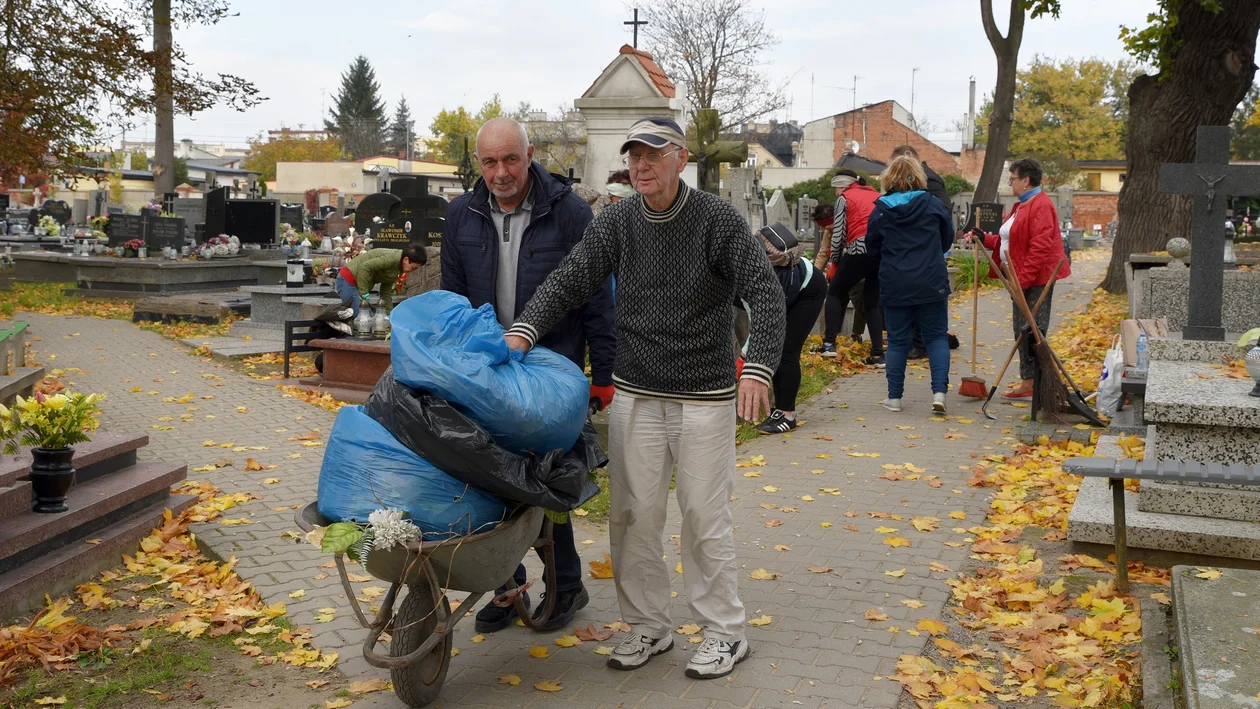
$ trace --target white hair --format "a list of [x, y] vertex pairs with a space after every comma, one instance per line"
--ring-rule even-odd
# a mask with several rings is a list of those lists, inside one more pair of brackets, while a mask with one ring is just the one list
[[530, 145], [530, 141], [527, 133], [524, 127], [519, 123], [511, 118], [503, 117], [496, 117], [485, 122], [479, 129], [476, 136], [476, 149], [479, 150], [482, 134], [492, 127], [505, 126], [509, 125], [514, 128], [518, 138], [522, 153], [527, 152]]

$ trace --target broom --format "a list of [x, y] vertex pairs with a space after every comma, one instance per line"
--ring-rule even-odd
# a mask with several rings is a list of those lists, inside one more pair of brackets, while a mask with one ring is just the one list
[[[973, 252], [973, 272], [972, 276], [973, 284], [973, 317], [971, 359], [971, 374], [961, 379], [958, 392], [960, 396], [979, 399], [986, 397], [987, 387], [984, 379], [976, 375], [977, 355], [978, 314], [979, 272], [979, 246], [973, 238], [972, 242]], [[980, 208], [976, 208], [975, 223], [978, 224]]]
[[[997, 420], [997, 418], [987, 410], [1008, 368], [1022, 343], [1025, 334], [1021, 332], [1017, 337], [995, 381], [989, 390], [981, 412], [985, 417], [991, 420]], [[1032, 309], [1033, 313], [1038, 311], [1050, 293], [1057, 278], [1058, 273], [1061, 269], [1066, 259], [1061, 259], [1047, 287], [1042, 293]]]
[[1024, 297], [1022, 287], [1013, 269], [1006, 271], [993, 262], [991, 255], [985, 250], [986, 259], [994, 270], [1007, 275], [1003, 282], [1016, 306], [1024, 316], [1032, 332], [1036, 359], [1041, 376], [1037, 390], [1037, 406], [1039, 410], [1046, 411], [1057, 418], [1067, 403], [1067, 393], [1066, 386], [1060, 376], [1060, 372], [1053, 352], [1041, 333]]

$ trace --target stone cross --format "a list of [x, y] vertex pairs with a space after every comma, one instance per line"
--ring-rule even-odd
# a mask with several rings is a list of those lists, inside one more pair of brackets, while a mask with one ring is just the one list
[[1220, 226], [1226, 219], [1227, 197], [1260, 195], [1260, 166], [1229, 166], [1230, 127], [1226, 126], [1200, 126], [1197, 130], [1197, 155], [1194, 164], [1163, 164], [1160, 168], [1160, 191], [1169, 194], [1184, 194], [1193, 196], [1191, 239], [1193, 251], [1190, 272], [1190, 289], [1187, 324], [1183, 332], [1183, 339], [1190, 340], [1224, 341], [1225, 331], [1222, 324], [1222, 306], [1225, 236]]

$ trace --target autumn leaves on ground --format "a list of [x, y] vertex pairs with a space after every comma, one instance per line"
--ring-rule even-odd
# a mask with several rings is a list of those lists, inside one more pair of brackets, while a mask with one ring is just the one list
[[[1065, 526], [1080, 480], [1061, 471], [1062, 460], [1091, 453], [1087, 446], [1043, 440], [1034, 446], [1018, 445], [1007, 455], [977, 453], [967, 484], [993, 493], [987, 521], [969, 520], [960, 512], [908, 519], [881, 510], [853, 511], [848, 516], [877, 518], [887, 545], [897, 546], [906, 534], [954, 534], [949, 546], [971, 545], [971, 566], [952, 570], [937, 562], [932, 570], [946, 575], [953, 600], [942, 618], [918, 618], [912, 627], [893, 627], [874, 599], [865, 619], [889, 632], [932, 637], [923, 656], [903, 655], [895, 675], [876, 679], [900, 682], [913, 703], [940, 709], [995, 706], [1118, 707], [1139, 705], [1140, 603], [1167, 603], [1168, 572], [1130, 563], [1133, 596], [1117, 595], [1109, 561], [1069, 552]], [[190, 707], [213, 702], [234, 705], [253, 696], [271, 706], [343, 708], [365, 693], [390, 689], [385, 681], [349, 682], [336, 671], [337, 656], [311, 647], [309, 629], [291, 626], [282, 603], [268, 607], [233, 570], [233, 559], [217, 562], [201, 555], [187, 527], [197, 521], [231, 522], [230, 510], [250, 494], [225, 495], [209, 486], [188, 482], [180, 490], [199, 495], [199, 504], [155, 530], [137, 553], [66, 598], [51, 600], [40, 616], [0, 629], [0, 705], [118, 708], [135, 705], [138, 694], [151, 694], [153, 706]], [[1079, 384], [1092, 389], [1102, 357], [1124, 312], [1123, 299], [1097, 293], [1082, 313], [1067, 316], [1051, 339]], [[21, 310], [130, 319], [131, 305], [64, 297], [57, 288], [21, 285], [0, 296], [0, 313]], [[879, 374], [861, 365], [862, 348], [853, 344], [835, 361], [806, 355], [802, 396], [823, 392], [836, 377]], [[610, 618], [566, 633], [529, 651], [538, 658], [583, 641], [602, 643], [622, 624]], [[263, 355], [233, 366], [255, 379], [278, 379], [279, 355]], [[308, 390], [279, 385], [284, 393], [333, 411], [342, 403]], [[218, 334], [215, 326], [149, 326], [173, 338]], [[892, 485], [921, 478], [918, 472], [890, 464], [884, 472]], [[561, 691], [561, 683], [541, 677], [534, 691]], [[678, 636], [698, 641], [700, 628], [682, 626]], [[1141, 441], [1125, 441], [1128, 455], [1140, 457]], [[774, 623], [769, 613], [749, 620], [753, 626]], [[592, 575], [611, 575], [611, 569], [594, 561]], [[522, 678], [509, 674], [498, 681], [515, 687]], [[59, 378], [52, 373], [43, 386], [56, 388]], [[588, 519], [600, 519], [597, 504]]]

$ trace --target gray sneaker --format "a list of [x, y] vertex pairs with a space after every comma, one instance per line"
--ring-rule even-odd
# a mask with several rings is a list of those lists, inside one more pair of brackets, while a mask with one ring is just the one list
[[713, 638], [705, 638], [688, 663], [685, 672], [686, 676], [695, 679], [711, 679], [723, 677], [731, 673], [736, 665], [748, 656], [749, 648], [746, 640], [729, 643]]
[[613, 651], [607, 662], [609, 668], [620, 670], [633, 670], [643, 666], [654, 656], [667, 652], [672, 648], [673, 642], [672, 636], [668, 635], [660, 639], [654, 639], [638, 633], [632, 633], [623, 640]]

